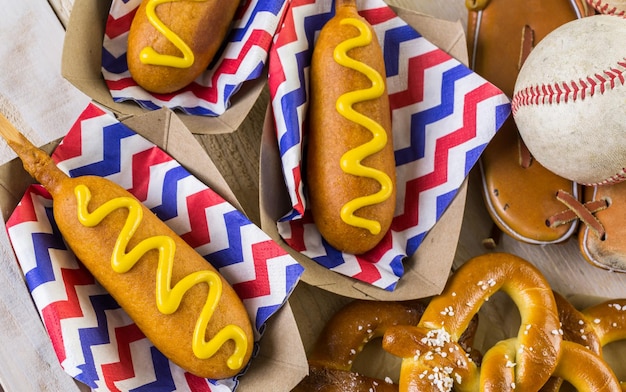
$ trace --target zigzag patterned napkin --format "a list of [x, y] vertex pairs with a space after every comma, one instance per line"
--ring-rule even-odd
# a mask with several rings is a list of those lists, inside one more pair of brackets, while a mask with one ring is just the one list
[[394, 144], [397, 174], [397, 207], [390, 232], [376, 248], [364, 255], [343, 254], [329, 246], [320, 236], [307, 211], [306, 185], [302, 180], [302, 159], [303, 141], [306, 137], [306, 121], [309, 65], [313, 46], [318, 32], [334, 14], [334, 0], [294, 0], [289, 3], [283, 23], [270, 50], [269, 69], [269, 86], [283, 171], [293, 210], [278, 223], [279, 232], [289, 245], [320, 264], [334, 271], [391, 291], [404, 273], [403, 260], [415, 253], [426, 235], [445, 211], [485, 147], [510, 113], [509, 100], [501, 91], [428, 41], [396, 15], [382, 0], [363, 0], [358, 2], [360, 13], [373, 25], [384, 52], [393, 123]]
[[230, 99], [240, 88], [244, 82], [255, 79], [262, 75], [267, 58], [269, 48], [286, 4], [285, 0], [255, 0], [243, 2], [235, 17], [232, 30], [223, 49], [205, 73], [189, 86], [177, 92], [169, 94], [151, 94], [140, 87], [134, 82], [129, 73], [126, 58], [128, 32], [134, 15], [142, 0], [113, 0], [106, 26], [103, 44], [102, 73], [115, 102], [134, 101], [144, 108], [153, 110], [163, 107], [180, 110], [188, 114], [208, 116], [219, 116], [228, 108]]
[[[71, 176], [98, 175], [114, 181], [131, 192], [221, 272], [243, 300], [254, 326], [256, 351], [267, 320], [284, 304], [303, 272], [303, 268], [279, 246], [240, 212], [193, 176], [169, 155], [91, 103], [81, 115], [52, 156], [59, 167]], [[200, 391], [234, 391], [238, 383], [238, 377], [224, 380], [201, 379], [185, 372], [167, 360], [142, 334], [125, 313], [67, 248], [53, 221], [51, 196], [39, 185], [32, 185], [7, 222], [8, 233], [28, 286], [63, 369], [74, 378], [99, 391], [152, 390]]]

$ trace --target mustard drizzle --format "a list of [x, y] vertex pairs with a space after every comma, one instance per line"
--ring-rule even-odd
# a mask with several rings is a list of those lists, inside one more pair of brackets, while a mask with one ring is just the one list
[[[168, 66], [178, 68], [188, 68], [192, 66], [194, 62], [194, 54], [190, 47], [175, 33], [165, 25], [161, 19], [156, 15], [156, 7], [160, 4], [182, 0], [149, 0], [146, 5], [146, 14], [149, 21], [152, 25], [172, 43], [175, 47], [181, 51], [182, 57], [170, 55], [159, 54], [150, 46], [144, 47], [140, 52], [140, 61], [145, 64], [164, 66]], [[190, 0], [193, 1], [207, 1], [205, 0]]]
[[114, 271], [120, 273], [127, 273], [149, 250], [158, 250], [159, 254], [156, 279], [156, 301], [157, 307], [162, 314], [172, 314], [179, 308], [183, 295], [196, 284], [205, 283], [209, 284], [209, 293], [195, 326], [192, 339], [192, 348], [195, 356], [201, 359], [211, 358], [227, 340], [235, 341], [235, 351], [227, 360], [227, 365], [232, 369], [238, 369], [242, 367], [248, 344], [245, 332], [238, 326], [232, 324], [226, 326], [208, 341], [205, 340], [206, 328], [216, 308], [222, 293], [222, 284], [218, 274], [208, 270], [197, 271], [188, 275], [171, 287], [172, 272], [176, 245], [172, 237], [161, 235], [144, 239], [131, 250], [126, 252], [129, 242], [138, 228], [143, 218], [143, 212], [140, 202], [130, 197], [118, 197], [103, 204], [90, 213], [87, 209], [91, 196], [91, 192], [87, 186], [80, 184], [75, 187], [75, 195], [77, 199], [78, 220], [86, 227], [93, 227], [97, 225], [107, 216], [117, 209], [124, 208], [128, 209], [128, 217], [116, 241], [111, 259], [111, 266]]
[[372, 81], [372, 86], [368, 88], [349, 92], [342, 95], [336, 100], [336, 109], [344, 118], [359, 124], [370, 131], [373, 136], [370, 141], [346, 152], [340, 159], [341, 168], [346, 173], [373, 179], [380, 183], [381, 189], [376, 193], [351, 200], [342, 207], [340, 214], [343, 221], [350, 225], [366, 229], [375, 235], [381, 232], [381, 225], [378, 221], [355, 216], [355, 211], [366, 206], [382, 203], [392, 195], [393, 183], [390, 177], [384, 172], [361, 164], [363, 159], [382, 150], [386, 144], [388, 139], [385, 129], [377, 122], [353, 109], [353, 105], [358, 102], [379, 98], [384, 94], [385, 86], [383, 77], [375, 70], [369, 66], [348, 56], [347, 52], [356, 47], [366, 46], [370, 44], [373, 38], [370, 30], [364, 22], [355, 18], [345, 18], [339, 23], [352, 25], [359, 30], [359, 36], [347, 40], [337, 45], [333, 53], [335, 61], [339, 64], [365, 74]]

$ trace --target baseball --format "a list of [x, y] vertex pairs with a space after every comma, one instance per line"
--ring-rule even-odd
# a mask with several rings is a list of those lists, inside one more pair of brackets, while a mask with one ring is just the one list
[[586, 0], [588, 5], [592, 7], [601, 14], [614, 15], [625, 17], [626, 15], [626, 0]]
[[626, 180], [626, 19], [608, 15], [596, 15], [572, 21], [559, 27], [542, 39], [529, 55], [522, 67], [517, 78], [511, 103], [513, 116], [522, 138], [535, 159], [549, 170], [563, 177], [584, 185], [597, 185], [614, 183]]

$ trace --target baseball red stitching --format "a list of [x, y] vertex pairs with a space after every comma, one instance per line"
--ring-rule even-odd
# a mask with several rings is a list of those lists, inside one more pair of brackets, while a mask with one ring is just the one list
[[607, 91], [626, 84], [626, 57], [617, 62], [617, 66], [613, 68], [580, 79], [567, 82], [556, 82], [552, 84], [544, 84], [526, 87], [514, 94], [511, 103], [511, 109], [514, 116], [520, 108], [526, 106], [558, 104], [562, 102], [566, 103], [572, 101], [583, 100], [596, 94], [603, 94]]
[[592, 183], [579, 183], [582, 185], [593, 186], [606, 185], [613, 184], [624, 181], [626, 178], [626, 168], [621, 168], [623, 169], [616, 174], [604, 180], [598, 182]]
[[608, 8], [612, 6], [600, 0], [587, 0], [587, 3], [592, 7], [602, 14], [619, 16], [622, 17], [626, 17], [626, 11], [622, 10], [618, 10], [617, 7]]

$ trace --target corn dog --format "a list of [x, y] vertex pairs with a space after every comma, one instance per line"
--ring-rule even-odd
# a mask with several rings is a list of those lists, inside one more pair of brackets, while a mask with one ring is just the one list
[[391, 117], [386, 86], [383, 54], [371, 25], [358, 14], [355, 0], [336, 0], [336, 14], [323, 28], [315, 45], [312, 59], [309, 115], [308, 144], [306, 152], [306, 176], [311, 210], [315, 224], [326, 241], [340, 251], [356, 254], [364, 253], [376, 246], [386, 234], [393, 218], [396, 203], [395, 164], [391, 130]]
[[188, 85], [206, 70], [224, 41], [240, 2], [236, 0], [219, 1], [215, 0], [143, 0], [135, 14], [129, 31], [127, 57], [129, 71], [134, 80], [143, 88], [154, 93], [169, 93], [174, 92]]
[[182, 368], [200, 377], [216, 379], [231, 377], [240, 372], [251, 358], [254, 338], [250, 321], [242, 302], [232, 288], [212, 266], [131, 194], [113, 182], [96, 176], [69, 177], [58, 168], [47, 154], [33, 145], [2, 116], [0, 116], [0, 133], [21, 159], [26, 170], [52, 194], [54, 217], [60, 231], [68, 245], [77, 257], [128, 314], [151, 342], [167, 357]]

